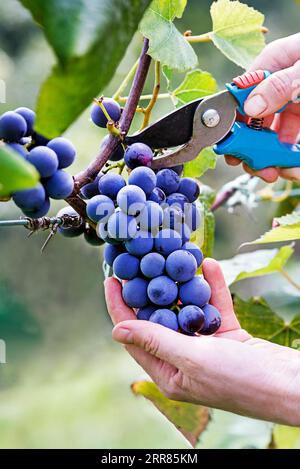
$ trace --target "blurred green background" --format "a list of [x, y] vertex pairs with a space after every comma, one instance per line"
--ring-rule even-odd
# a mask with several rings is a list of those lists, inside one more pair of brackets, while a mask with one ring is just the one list
[[[0, 366], [0, 448], [185, 448], [189, 445], [164, 417], [148, 402], [131, 394], [130, 383], [146, 376], [121, 347], [111, 341], [111, 323], [107, 316], [103, 295], [103, 279], [100, 250], [86, 245], [82, 239], [63, 239], [58, 236], [50, 244], [42, 256], [39, 250], [47, 234], [39, 234], [27, 239], [27, 232], [21, 228], [9, 228], [0, 230], [0, 338], [7, 342], [7, 364]], [[54, 60], [52, 52], [47, 45], [42, 32], [33, 22], [27, 11], [15, 0], [0, 2], [0, 78], [7, 83], [7, 103], [1, 105], [1, 112], [20, 106], [34, 107], [40, 83], [47, 75]], [[265, 447], [269, 438], [270, 425], [218, 411], [200, 444], [202, 448], [222, 448]], [[215, 256], [220, 259], [235, 255], [241, 242], [254, 239], [269, 227], [273, 206], [265, 205], [250, 215], [245, 210], [230, 216], [222, 208], [217, 215], [217, 238]], [[267, 41], [299, 31], [300, 7], [292, 0], [259, 0], [247, 2], [266, 14], [266, 24], [270, 29]], [[97, 151], [104, 133], [90, 123], [87, 110], [66, 134], [78, 148], [78, 157], [73, 172], [83, 168]], [[195, 45], [199, 58], [200, 67], [213, 73], [221, 85], [242, 71], [227, 60], [210, 44]], [[181, 30], [192, 29], [195, 35], [210, 30], [209, 0], [189, 0], [187, 10], [179, 26]], [[278, 298], [275, 294], [277, 282], [282, 291], [291, 289], [279, 279], [270, 277], [257, 285], [256, 281], [248, 282], [241, 290], [245, 296], [267, 291], [271, 300], [278, 305]], [[139, 53], [142, 38], [137, 34], [109, 87], [103, 94], [110, 96]], [[207, 173], [203, 181], [216, 188], [240, 174], [240, 169], [226, 167], [220, 159], [216, 171]], [[19, 213], [12, 203], [0, 204], [0, 219], [19, 217]], [[159, 115], [171, 108], [169, 103], [160, 102], [155, 115]], [[53, 215], [62, 204], [52, 206]], [[151, 91], [151, 79], [147, 91]]]

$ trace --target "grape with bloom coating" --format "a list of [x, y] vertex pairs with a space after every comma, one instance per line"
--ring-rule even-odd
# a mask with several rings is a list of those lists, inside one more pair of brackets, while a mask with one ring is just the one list
[[101, 194], [105, 195], [113, 200], [115, 200], [117, 196], [119, 191], [124, 187], [126, 186], [126, 183], [124, 179], [121, 175], [114, 173], [107, 173], [102, 176], [99, 181], [98, 187]]
[[14, 112], [22, 116], [26, 122], [27, 128], [27, 130], [25, 136], [29, 136], [32, 134], [35, 121], [36, 117], [36, 115], [34, 111], [26, 107], [20, 107], [16, 109], [15, 110]]
[[97, 222], [105, 223], [112, 214], [114, 213], [115, 209], [114, 204], [112, 200], [106, 196], [102, 195], [98, 195], [88, 200], [86, 208], [87, 214], [92, 221]]
[[172, 252], [176, 250], [181, 248], [182, 244], [182, 241], [180, 235], [176, 231], [169, 229], [162, 229], [155, 237], [154, 241], [155, 249], [158, 252], [165, 256], [169, 255]]
[[27, 189], [17, 192], [13, 195], [13, 199], [16, 205], [23, 210], [30, 211], [34, 211], [40, 209], [43, 204], [44, 204], [46, 199], [46, 195], [44, 187], [39, 183], [37, 186], [31, 189]]
[[145, 306], [145, 307], [138, 310], [137, 315], [136, 315], [138, 320], [144, 320], [148, 321], [151, 315], [157, 310], [157, 306], [155, 305], [151, 305], [152, 304]]
[[84, 200], [89, 199], [97, 195], [100, 195], [98, 186], [100, 178], [104, 176], [103, 173], [99, 173], [96, 177], [94, 181], [87, 184], [83, 186], [80, 190], [80, 195]]
[[125, 251], [124, 245], [122, 244], [113, 245], [111, 244], [106, 244], [104, 249], [104, 253], [103, 254], [105, 262], [110, 266], [113, 266], [113, 263], [116, 258], [122, 253]]
[[178, 288], [175, 282], [167, 276], [163, 275], [155, 278], [150, 281], [148, 287], [148, 295], [151, 302], [160, 306], [164, 306], [172, 304], [177, 298], [178, 294]]
[[58, 137], [53, 139], [48, 142], [47, 147], [51, 149], [56, 153], [59, 163], [58, 168], [61, 169], [69, 167], [74, 161], [76, 156], [76, 150], [74, 146], [68, 139], [62, 137]]
[[9, 111], [5, 113], [0, 117], [0, 139], [10, 142], [14, 142], [18, 143], [22, 137], [24, 137], [27, 131], [27, 125], [25, 119], [19, 114], [15, 112]]
[[161, 204], [166, 201], [166, 196], [164, 192], [159, 187], [155, 187], [152, 192], [152, 193], [148, 195], [147, 199], [150, 201], [157, 202], [155, 203]]
[[187, 198], [189, 202], [193, 202], [197, 200], [199, 196], [200, 192], [200, 188], [198, 184], [194, 179], [185, 177], [187, 178], [182, 178], [179, 185], [178, 192], [182, 194]]
[[200, 333], [203, 335], [211, 335], [215, 333], [220, 328], [221, 324], [221, 316], [218, 310], [213, 305], [207, 304], [202, 308], [204, 313], [205, 318], [203, 327], [201, 329]]
[[121, 211], [117, 211], [113, 214], [112, 214], [108, 220], [107, 226], [108, 230], [108, 235], [112, 238], [116, 239], [118, 241], [125, 241], [134, 238], [137, 231], [137, 224], [135, 219], [133, 216], [127, 215]]
[[119, 192], [117, 196], [117, 203], [123, 212], [134, 216], [141, 212], [145, 206], [146, 202], [146, 197], [144, 191], [139, 187], [134, 185], [130, 185], [122, 188]]
[[170, 278], [177, 282], [186, 282], [192, 279], [196, 273], [197, 269], [197, 263], [195, 257], [189, 252], [181, 249], [173, 252], [167, 257], [166, 262], [166, 271]]
[[136, 234], [134, 238], [129, 240], [125, 242], [125, 246], [128, 252], [139, 257], [142, 257], [151, 251], [152, 251], [154, 243], [153, 239], [150, 233], [142, 230], [141, 230], [136, 233]]
[[49, 178], [44, 181], [44, 185], [48, 196], [52, 198], [57, 200], [64, 199], [71, 195], [73, 191], [74, 187], [74, 182], [73, 177], [69, 174], [62, 170], [58, 170]]
[[179, 290], [179, 298], [183, 305], [190, 305], [190, 304], [202, 307], [209, 301], [211, 294], [211, 289], [207, 281], [203, 277], [197, 276], [199, 277], [195, 277], [187, 282], [180, 285]]
[[163, 190], [166, 195], [169, 195], [177, 191], [178, 187], [179, 187], [180, 179], [177, 173], [174, 171], [170, 169], [161, 169], [157, 174], [157, 186]]
[[156, 176], [153, 170], [147, 167], [145, 167], [141, 166], [136, 168], [131, 172], [129, 176], [128, 183], [131, 185], [135, 185], [141, 188], [145, 193], [147, 195], [151, 194], [154, 189], [156, 185]]
[[172, 311], [168, 309], [158, 309], [150, 316], [149, 321], [155, 323], [156, 323], [173, 330], [176, 331], [178, 330], [178, 322], [176, 314]]
[[160, 276], [164, 273], [165, 265], [165, 259], [161, 254], [153, 252], [147, 254], [142, 258], [140, 266], [142, 273], [148, 278], [154, 278]]
[[146, 166], [150, 167], [152, 163], [153, 157], [153, 153], [150, 147], [142, 143], [135, 143], [127, 147], [125, 152], [124, 159], [126, 164], [128, 168], [133, 169], [139, 166]]
[[133, 278], [135, 279], [130, 280], [123, 285], [122, 295], [125, 303], [129, 306], [133, 308], [143, 308], [149, 303], [149, 299], [147, 293], [148, 281], [139, 277]]
[[[119, 104], [114, 100], [110, 98], [105, 98], [101, 101], [106, 110], [110, 118], [115, 122], [119, 121], [121, 114], [121, 109]], [[94, 124], [105, 129], [107, 124], [108, 120], [99, 104], [94, 103], [91, 110], [91, 118]]]
[[123, 280], [129, 280], [133, 279], [138, 276], [140, 262], [138, 258], [132, 255], [127, 253], [120, 254], [114, 261], [113, 268], [114, 274], [119, 278]]
[[52, 176], [56, 172], [58, 168], [58, 159], [56, 153], [51, 149], [45, 146], [38, 146], [33, 149], [28, 153], [27, 157], [27, 161], [34, 165], [40, 174], [42, 178], [48, 178]]
[[197, 263], [197, 267], [199, 267], [202, 263], [203, 259], [203, 255], [201, 250], [200, 250], [196, 244], [189, 242], [187, 242], [183, 244], [182, 249], [188, 251], [192, 254], [193, 254], [195, 258]]
[[50, 202], [49, 198], [46, 198], [46, 199], [42, 205], [37, 209], [33, 210], [28, 210], [22, 209], [22, 210], [24, 214], [25, 215], [31, 218], [36, 219], [46, 216], [50, 208]]

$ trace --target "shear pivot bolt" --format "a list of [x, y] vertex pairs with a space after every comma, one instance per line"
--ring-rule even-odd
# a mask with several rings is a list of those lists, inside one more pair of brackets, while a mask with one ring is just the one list
[[203, 124], [207, 127], [215, 127], [219, 124], [220, 120], [220, 116], [217, 110], [213, 109], [209, 109], [205, 111], [202, 116], [202, 120]]

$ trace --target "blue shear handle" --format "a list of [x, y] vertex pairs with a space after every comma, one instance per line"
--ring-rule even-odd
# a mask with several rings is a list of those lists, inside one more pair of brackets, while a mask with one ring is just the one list
[[263, 169], [267, 167], [278, 167], [287, 168], [300, 166], [300, 145], [294, 144], [283, 143], [279, 141], [277, 133], [268, 129], [256, 130], [249, 128], [246, 124], [239, 122], [235, 122], [230, 134], [221, 142], [213, 147], [215, 152], [220, 155], [227, 154], [232, 155], [240, 159], [249, 165], [252, 169], [257, 170]]

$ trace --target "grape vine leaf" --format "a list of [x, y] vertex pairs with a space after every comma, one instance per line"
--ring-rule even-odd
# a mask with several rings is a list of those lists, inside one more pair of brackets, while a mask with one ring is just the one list
[[224, 0], [219, 0], [212, 3], [211, 7], [212, 27], [212, 31], [210, 37], [217, 48], [229, 59], [238, 65], [247, 69], [253, 60], [259, 53], [265, 45], [264, 36], [261, 29], [264, 22], [264, 15], [251, 7], [238, 1]]
[[27, 162], [17, 153], [9, 148], [8, 146], [0, 145], [0, 196], [4, 198], [19, 190], [31, 188], [35, 186], [39, 180], [39, 175], [35, 167]]
[[110, 81], [130, 42], [146, 9], [151, 0], [85, 0], [67, 0], [63, 2], [56, 0], [22, 0], [23, 4], [29, 9], [33, 17], [42, 27], [49, 42], [59, 59], [41, 88], [37, 104], [37, 117], [36, 130], [49, 138], [62, 134]]
[[300, 312], [290, 323], [286, 323], [282, 318], [275, 313], [264, 299], [260, 297], [255, 297], [245, 301], [235, 295], [234, 300], [234, 309], [242, 328], [246, 329], [251, 335], [282, 345], [292, 347], [299, 347], [300, 341]]
[[182, 83], [174, 90], [172, 94], [177, 100], [179, 106], [200, 98], [204, 97], [208, 95], [216, 93], [218, 88], [217, 83], [213, 76], [209, 72], [200, 70], [199, 69], [187, 73]]
[[280, 242], [291, 241], [300, 239], [300, 221], [292, 224], [288, 224], [276, 227], [270, 230], [264, 234], [259, 238], [251, 242], [245, 243], [241, 246], [256, 244], [264, 244]]
[[199, 405], [167, 399], [159, 390], [155, 383], [148, 381], [139, 381], [133, 383], [131, 387], [134, 394], [139, 396], [140, 395], [151, 401], [154, 405], [185, 437], [194, 448], [199, 440], [200, 435], [204, 432], [208, 425], [210, 420], [210, 412], [208, 408]]
[[272, 274], [280, 271], [290, 258], [294, 251], [293, 246], [284, 246], [279, 249], [269, 249], [256, 251], [237, 255], [230, 259], [219, 261], [227, 284], [229, 286], [234, 283], [244, 279]]
[[149, 54], [152, 58], [173, 69], [183, 71], [191, 69], [196, 67], [198, 60], [194, 50], [181, 33], [178, 31], [173, 22], [177, 18], [181, 18], [187, 4], [187, 0], [153, 0], [149, 8], [146, 12], [140, 24], [140, 30], [143, 35], [149, 39]]
[[291, 427], [287, 426], [279, 425], [275, 425], [273, 431], [273, 444], [276, 449], [300, 449], [300, 428]]
[[189, 162], [184, 165], [184, 177], [200, 177], [209, 169], [213, 169], [215, 168], [218, 156], [211, 147], [207, 147], [200, 152], [196, 159]]

